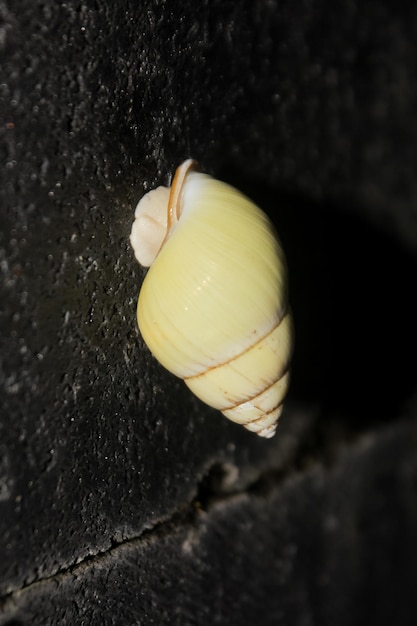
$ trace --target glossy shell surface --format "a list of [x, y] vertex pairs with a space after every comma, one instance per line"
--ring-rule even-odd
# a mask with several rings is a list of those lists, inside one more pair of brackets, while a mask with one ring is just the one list
[[152, 353], [169, 371], [182, 378], [191, 390], [206, 403], [222, 411], [228, 418], [265, 437], [271, 437], [274, 433], [288, 384], [288, 372], [292, 346], [292, 324], [287, 301], [286, 264], [282, 250], [269, 220], [264, 213], [235, 188], [190, 168], [181, 182], [181, 189], [176, 191], [178, 220], [168, 233], [145, 278], [139, 296], [137, 313], [140, 332]]

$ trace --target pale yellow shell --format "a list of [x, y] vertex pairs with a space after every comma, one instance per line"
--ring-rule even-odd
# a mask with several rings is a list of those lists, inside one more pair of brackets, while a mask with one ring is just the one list
[[140, 263], [151, 266], [145, 278], [139, 296], [137, 313], [140, 332], [152, 353], [169, 371], [184, 379], [187, 386], [203, 401], [219, 410], [228, 418], [265, 437], [274, 435], [289, 381], [289, 364], [292, 351], [292, 322], [287, 300], [287, 276], [285, 258], [270, 221], [264, 213], [239, 191], [196, 170], [194, 162], [190, 160], [179, 166], [170, 191], [163, 187], [146, 194], [137, 207], [130, 240]]

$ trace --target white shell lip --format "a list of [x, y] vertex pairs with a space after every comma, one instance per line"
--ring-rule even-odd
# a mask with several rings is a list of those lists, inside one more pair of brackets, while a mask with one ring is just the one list
[[144, 267], [149, 267], [155, 259], [164, 241], [166, 235], [168, 214], [168, 203], [170, 192], [168, 188], [161, 186], [145, 194], [138, 203], [135, 210], [135, 219], [132, 226], [130, 237], [130, 241], [137, 261]]
[[178, 167], [170, 188], [161, 186], [145, 194], [138, 203], [135, 210], [135, 219], [131, 229], [130, 240], [137, 261], [144, 267], [150, 267], [154, 261], [164, 243], [170, 236], [181, 214], [182, 192], [185, 180], [189, 172], [197, 168], [197, 162], [192, 159], [187, 159]]

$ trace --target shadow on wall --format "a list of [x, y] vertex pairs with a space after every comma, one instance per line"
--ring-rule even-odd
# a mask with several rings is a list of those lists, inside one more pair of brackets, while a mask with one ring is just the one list
[[347, 212], [338, 207], [313, 203], [310, 199], [281, 197], [273, 190], [268, 194], [247, 188], [243, 190], [268, 213], [275, 223], [287, 257], [290, 280], [290, 299], [295, 321], [295, 348], [289, 397], [299, 401], [317, 403], [325, 413], [333, 411], [348, 416], [350, 424], [360, 427], [392, 419], [417, 392], [416, 360], [417, 350], [417, 301], [415, 294], [417, 259], [392, 235], [371, 224], [356, 211]]
[[417, 302], [415, 295], [417, 261], [398, 239], [370, 224], [353, 211], [349, 213], [333, 207], [298, 204], [292, 206], [280, 227], [282, 239], [287, 253], [290, 275], [290, 301], [293, 308], [296, 327], [296, 347], [293, 370], [293, 395], [317, 400], [323, 408], [349, 414], [349, 419], [363, 420], [364, 424], [393, 418], [417, 389], [417, 383], [414, 364], [417, 352]]

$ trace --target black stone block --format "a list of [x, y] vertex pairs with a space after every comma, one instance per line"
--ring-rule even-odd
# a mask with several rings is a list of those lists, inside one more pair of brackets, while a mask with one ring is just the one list
[[[416, 500], [415, 356], [417, 345], [415, 289], [417, 237], [416, 112], [417, 10], [411, 2], [292, 2], [251, 0], [199, 2], [68, 2], [22, 0], [0, 3], [0, 454], [0, 624], [289, 624], [415, 624]], [[261, 205], [275, 223], [288, 258], [291, 302], [296, 326], [296, 344], [289, 399], [274, 440], [264, 441], [232, 423], [193, 397], [183, 383], [159, 367], [141, 340], [135, 318], [137, 295], [145, 273], [135, 262], [128, 240], [135, 206], [146, 190], [169, 182], [176, 165], [193, 155], [204, 170], [239, 187]]]

